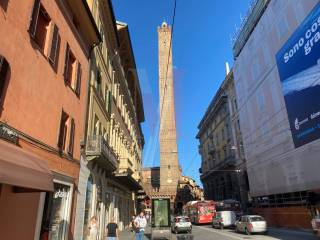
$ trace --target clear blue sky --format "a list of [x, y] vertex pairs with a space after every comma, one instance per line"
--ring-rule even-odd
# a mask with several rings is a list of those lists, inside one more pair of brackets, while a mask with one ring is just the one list
[[[244, 16], [249, 7], [249, 0], [177, 0], [177, 5], [173, 39], [173, 54], [176, 114], [179, 161], [185, 175], [191, 176], [201, 185], [198, 170], [201, 164], [201, 158], [198, 152], [198, 141], [195, 137], [198, 131], [197, 127], [215, 93], [225, 76], [225, 62], [228, 61], [232, 67], [233, 62], [231, 42], [230, 37], [240, 24], [240, 15]], [[158, 50], [157, 27], [165, 20], [171, 25], [174, 0], [113, 0], [115, 15], [117, 20], [128, 23], [143, 96], [146, 121], [142, 125], [146, 143], [143, 155], [144, 166], [159, 166], [159, 152], [158, 135], [159, 114], [158, 107], [159, 103], [158, 96]]]

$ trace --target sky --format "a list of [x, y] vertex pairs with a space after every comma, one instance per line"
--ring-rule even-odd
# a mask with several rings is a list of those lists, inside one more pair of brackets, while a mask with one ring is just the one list
[[[174, 72], [175, 103], [179, 162], [183, 171], [183, 175], [192, 176], [201, 187], [199, 171], [201, 164], [201, 157], [198, 151], [199, 142], [196, 138], [198, 130], [198, 125], [202, 118], [213, 97], [226, 75], [225, 62], [229, 62], [232, 68], [233, 61], [231, 37], [240, 25], [241, 19], [249, 9], [249, 0], [177, 0], [176, 12], [172, 44]], [[128, 24], [142, 92], [145, 116], [145, 121], [142, 125], [145, 141], [143, 156], [143, 167], [159, 166], [159, 145], [158, 141], [159, 117], [158, 72], [158, 41], [157, 28], [164, 20], [171, 25], [174, 5], [174, 0], [113, 0], [113, 4], [116, 20]]]

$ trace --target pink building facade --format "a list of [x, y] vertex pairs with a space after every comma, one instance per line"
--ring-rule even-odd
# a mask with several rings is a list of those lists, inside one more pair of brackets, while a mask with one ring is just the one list
[[91, 49], [100, 41], [99, 33], [85, 1], [63, 0], [27, 0], [21, 1], [5, 0], [0, 2], [0, 162], [0, 225], [1, 239], [38, 239], [47, 235], [52, 239], [73, 239], [74, 216], [78, 178], [81, 154], [81, 141], [84, 136], [84, 124], [87, 106], [87, 90]]

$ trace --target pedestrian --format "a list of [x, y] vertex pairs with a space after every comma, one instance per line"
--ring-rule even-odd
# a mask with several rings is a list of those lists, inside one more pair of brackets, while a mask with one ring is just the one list
[[90, 219], [89, 228], [89, 239], [92, 240], [97, 240], [98, 234], [99, 230], [98, 232], [98, 223], [97, 218], [98, 217], [94, 216]]
[[137, 240], [143, 240], [144, 236], [145, 230], [147, 223], [146, 219], [143, 212], [141, 212], [135, 219], [134, 223], [136, 230], [136, 235], [135, 233], [136, 239]]
[[106, 229], [106, 236], [107, 240], [119, 240], [118, 230], [118, 226], [115, 222], [113, 217], [112, 217], [110, 222], [107, 224]]

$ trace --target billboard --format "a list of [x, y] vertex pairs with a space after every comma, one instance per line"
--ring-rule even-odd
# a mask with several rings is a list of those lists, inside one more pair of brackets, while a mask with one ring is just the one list
[[320, 2], [313, 9], [278, 52], [276, 55], [276, 59], [285, 102], [291, 131], [295, 148], [299, 147], [320, 138]]
[[152, 202], [152, 227], [170, 227], [171, 224], [170, 219], [170, 199], [164, 199], [158, 198], [160, 199], [153, 199]]

